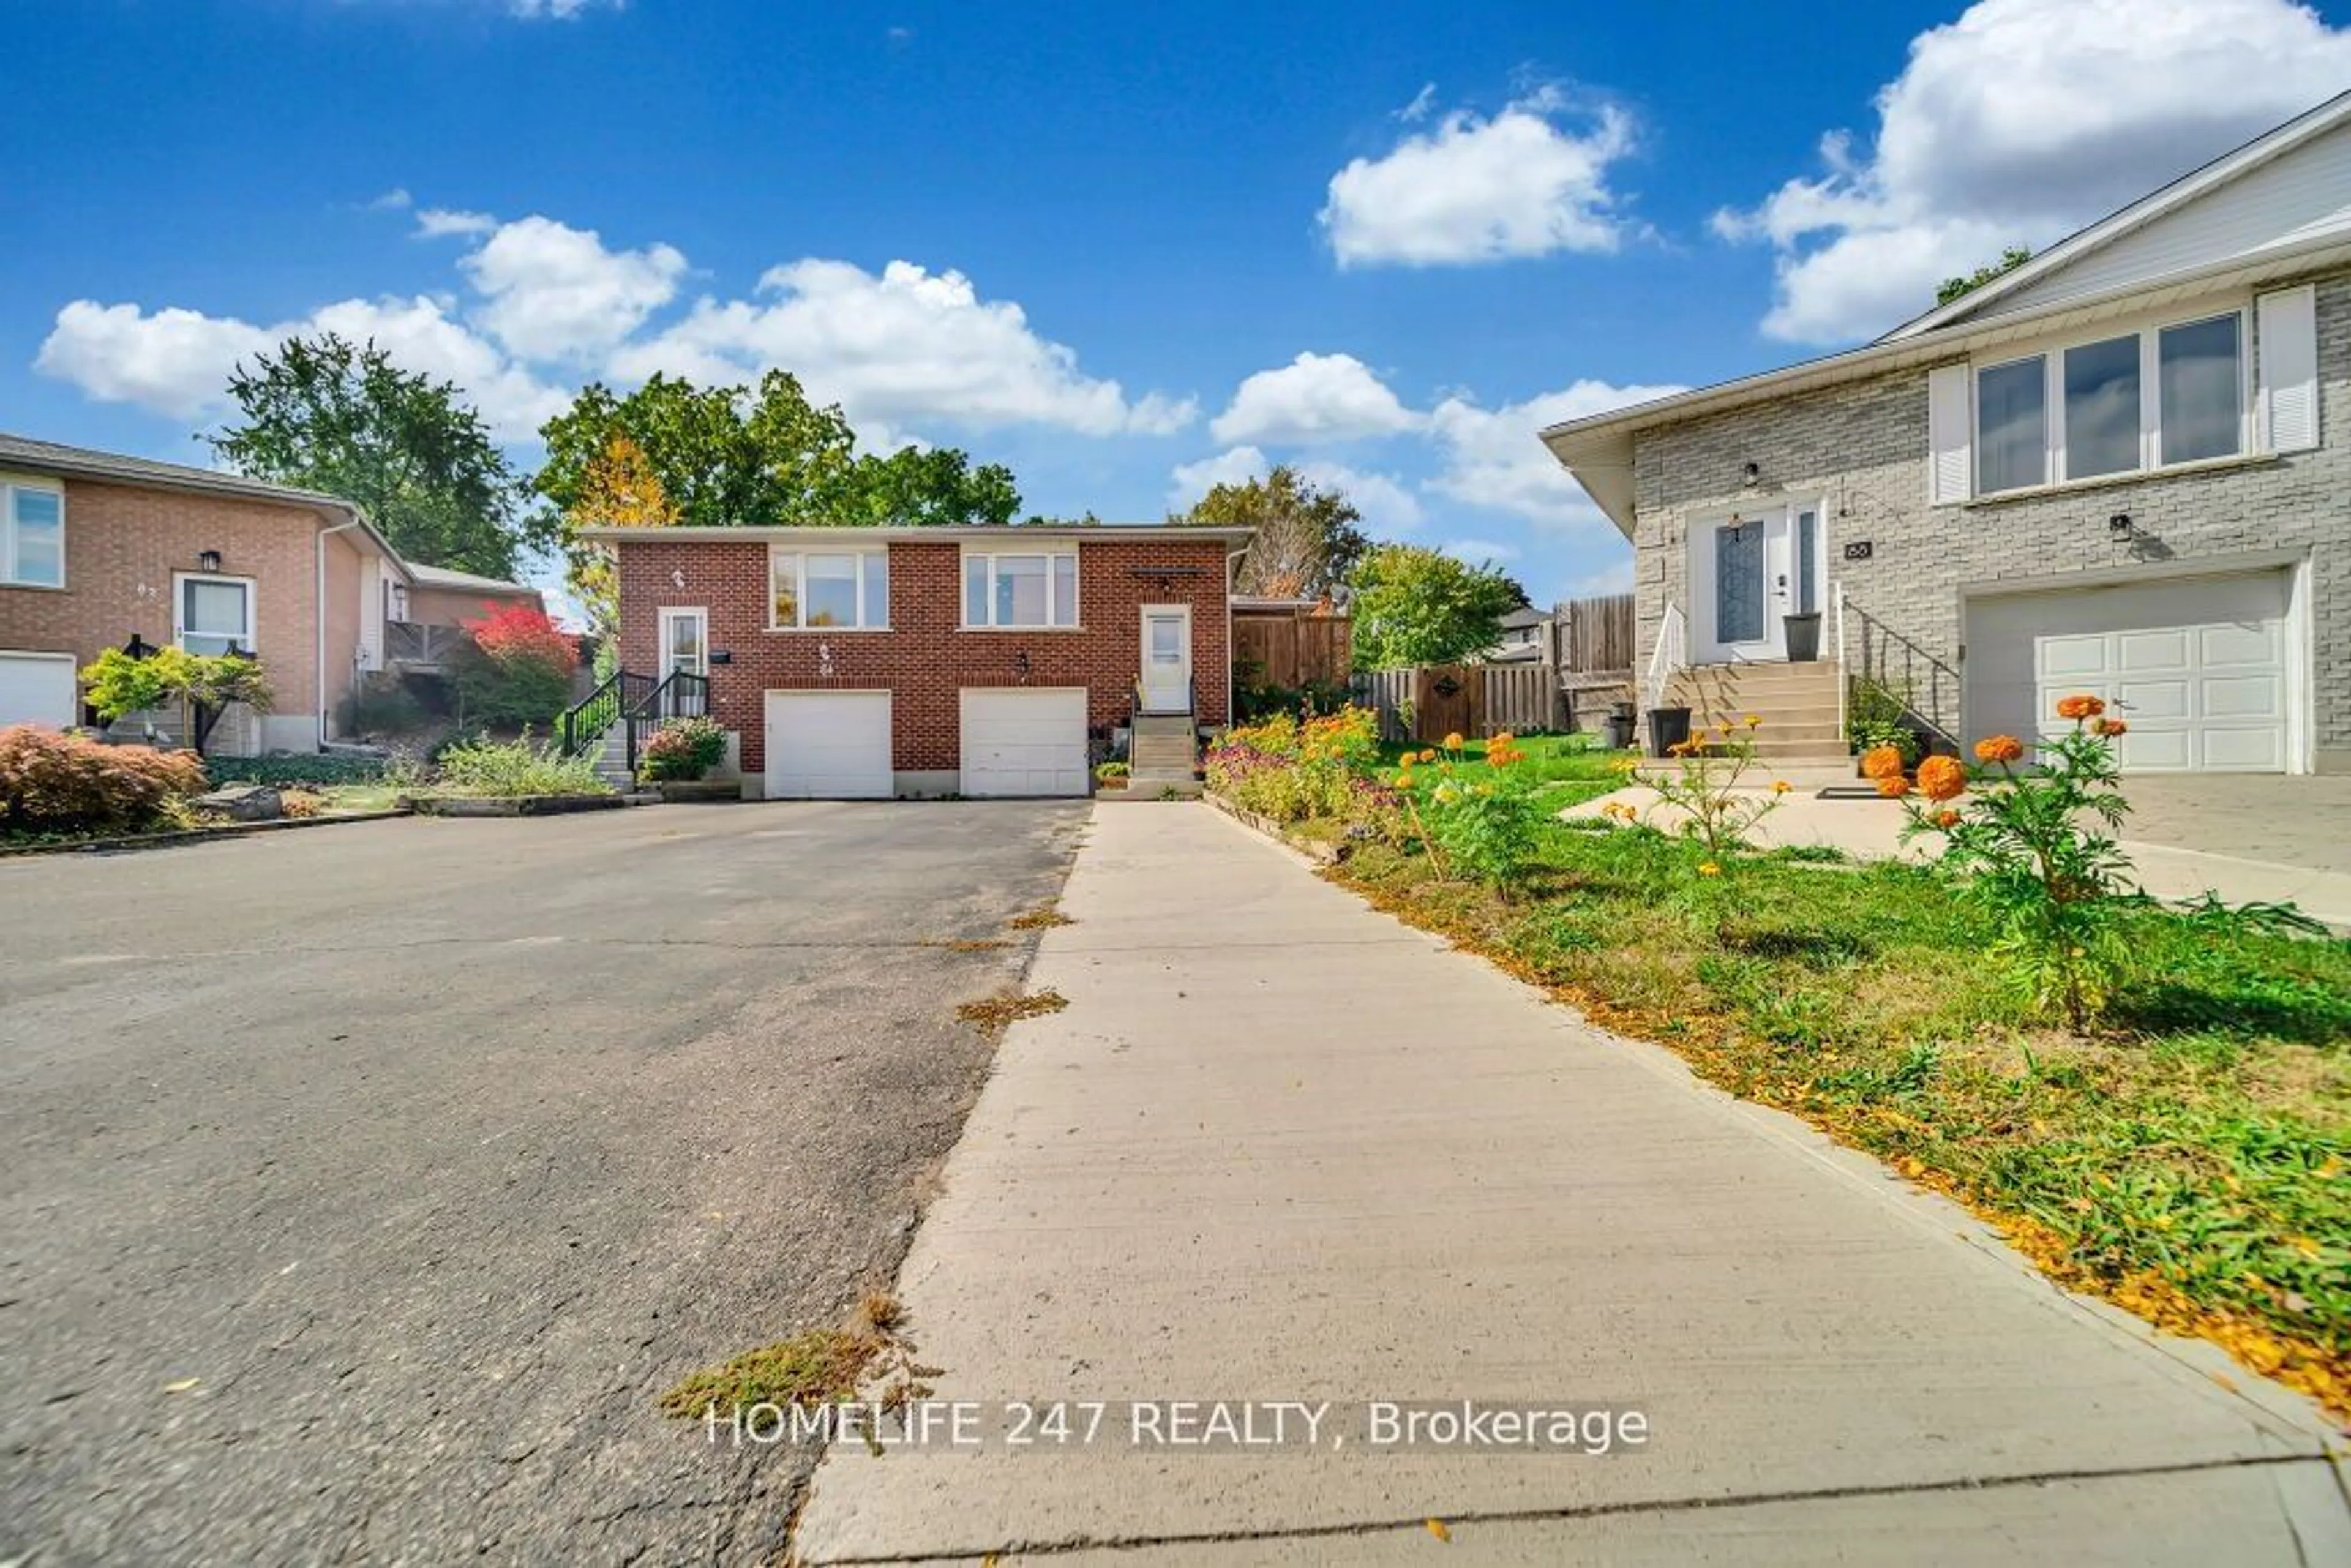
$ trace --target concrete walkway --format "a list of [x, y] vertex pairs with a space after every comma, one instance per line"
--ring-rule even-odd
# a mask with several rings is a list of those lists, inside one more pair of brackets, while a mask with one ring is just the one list
[[[2293, 902], [2304, 913], [2338, 928], [2351, 929], [2351, 871], [2334, 830], [2341, 815], [2332, 790], [2298, 811], [2280, 797], [2262, 814], [2241, 816], [2241, 832], [2232, 834], [2210, 821], [2225, 810], [2190, 811], [2171, 794], [2161, 795], [2155, 810], [2135, 810], [2121, 841], [2146, 892], [2168, 901], [2193, 900], [2210, 890], [2230, 904]], [[1788, 796], [1749, 836], [1762, 846], [1823, 845], [1863, 858], [1931, 858], [1935, 841], [1899, 841], [1904, 813], [1898, 802], [1867, 799], [1819, 799], [1809, 785]], [[1570, 808], [1562, 816], [1597, 816], [1612, 802], [1630, 804], [1655, 826], [1670, 831], [1683, 814], [1669, 807], [1652, 813], [1659, 799], [1652, 789], [1636, 785]], [[2272, 859], [2191, 847], [2180, 840], [2201, 845], [2246, 843]], [[2351, 779], [2262, 779], [2261, 783], [2313, 786], [2351, 784]]]
[[[1387, 1562], [1444, 1550], [1421, 1521], [1446, 1521], [1452, 1561], [1640, 1563], [1925, 1561], [2274, 1564], [2351, 1561], [2351, 1516], [2321, 1419], [2304, 1403], [2188, 1343], [2050, 1288], [1971, 1218], [1782, 1117], [1698, 1085], [1667, 1052], [1606, 1036], [1482, 962], [1390, 920], [1206, 805], [1097, 811], [1061, 906], [1077, 924], [1048, 934], [1029, 983], [1060, 990], [1070, 1008], [1012, 1029], [901, 1276], [912, 1333], [943, 1401], [1334, 1400], [1319, 1442], [1237, 1452], [1132, 1445], [1132, 1414], [1116, 1405], [1092, 1443], [830, 1450], [797, 1536], [809, 1562], [971, 1560], [990, 1550], [1093, 1562]], [[1375, 1446], [1363, 1402], [1468, 1400], [1640, 1411], [1650, 1437], [1608, 1455]]]

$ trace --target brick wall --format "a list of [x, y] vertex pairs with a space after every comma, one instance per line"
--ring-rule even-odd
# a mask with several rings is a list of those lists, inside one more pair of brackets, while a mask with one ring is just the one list
[[[2317, 278], [2323, 445], [2314, 450], [2240, 466], [1957, 506], [1930, 506], [1927, 499], [1927, 371], [1903, 371], [1644, 432], [1635, 436], [1636, 597], [1640, 667], [1646, 667], [1667, 602], [1690, 610], [1687, 536], [1690, 520], [1773, 497], [1825, 496], [1830, 582], [1841, 581], [1851, 601], [1953, 665], [1960, 664], [1961, 586], [2062, 587], [2066, 574], [2247, 557], [2288, 549], [2310, 553], [2317, 745], [2323, 768], [2351, 768], [2351, 444], [2343, 423], [2351, 401], [2351, 273]], [[2136, 544], [2111, 537], [2105, 519], [2126, 511], [2143, 538]], [[1743, 464], [1759, 464], [1768, 494], [1740, 488]], [[1865, 538], [1874, 549], [1867, 562], [1841, 559], [1843, 544]]]
[[[61, 590], [0, 586], [0, 649], [70, 653], [80, 664], [136, 634], [159, 646], [173, 640], [173, 571], [194, 571], [201, 550], [219, 550], [224, 575], [256, 579], [256, 653], [264, 664], [275, 700], [269, 741], [287, 745], [296, 729], [309, 727], [317, 711], [316, 535], [323, 521], [308, 508], [241, 498], [68, 479], [64, 481], [66, 586]], [[339, 666], [329, 659], [329, 704], [342, 694], [337, 669], [349, 670], [348, 658]]]
[[[1081, 629], [1072, 631], [961, 631], [962, 549], [956, 541], [896, 543], [890, 547], [890, 631], [768, 631], [768, 543], [662, 540], [656, 537], [619, 546], [622, 663], [628, 670], [657, 671], [658, 612], [664, 607], [706, 607], [712, 650], [730, 653], [733, 662], [711, 668], [714, 716], [741, 737], [743, 771], [755, 777], [764, 771], [764, 693], [769, 689], [891, 689], [893, 696], [893, 769], [902, 772], [956, 770], [960, 766], [959, 690], [977, 686], [1087, 686], [1090, 725], [1105, 727], [1127, 720], [1141, 664], [1140, 606], [1185, 603], [1192, 608], [1193, 666], [1201, 724], [1226, 723], [1229, 686], [1224, 541], [1163, 538], [1084, 541], [1079, 550]], [[1140, 568], [1174, 569], [1187, 575], [1144, 578]], [[820, 647], [831, 651], [832, 674], [820, 674]], [[1024, 680], [1015, 663], [1024, 651], [1029, 664]]]

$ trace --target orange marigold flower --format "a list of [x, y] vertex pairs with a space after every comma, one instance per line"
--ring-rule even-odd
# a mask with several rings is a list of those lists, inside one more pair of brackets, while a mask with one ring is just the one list
[[1910, 789], [1909, 780], [1898, 772], [1877, 777], [1876, 786], [1878, 794], [1888, 799], [1899, 799], [1907, 795]]
[[1752, 713], [1745, 715], [1744, 721], [1745, 727], [1750, 730], [1760, 727], [1763, 721], [1760, 716]]
[[1458, 750], [1464, 746], [1464, 737], [1458, 732], [1450, 732], [1445, 737], [1442, 744], [1447, 750]]
[[1721, 869], [1719, 864], [1711, 861], [1703, 862], [1697, 868], [1699, 874], [1703, 876], [1716, 876], [1720, 874]]
[[1964, 768], [1955, 758], [1939, 755], [1926, 758], [1917, 768], [1917, 782], [1920, 791], [1932, 800], [1940, 801], [1950, 800], [1964, 792], [1968, 783]]
[[1956, 810], [1945, 809], [1937, 814], [1934, 820], [1938, 827], [1948, 829], [1957, 826], [1961, 820], [1961, 813]]
[[1890, 778], [1899, 778], [1903, 770], [1903, 759], [1899, 748], [1892, 745], [1884, 745], [1871, 748], [1863, 755], [1861, 768], [1865, 777], [1881, 780]]
[[2094, 733], [2104, 737], [2116, 737], [2127, 733], [2127, 722], [2116, 718], [2100, 717], [2092, 727]]
[[2019, 760], [2023, 755], [2023, 746], [2016, 737], [2003, 734], [1978, 740], [1974, 747], [1975, 754], [1979, 760], [1987, 764], [2005, 763]]
[[1425, 748], [1418, 753], [1418, 760], [1424, 763], [1431, 763], [1437, 760], [1437, 751], [1433, 748]]
[[1792, 790], [1792, 787], [1787, 780], [1774, 780], [1771, 785], [1771, 789], [1775, 795], [1784, 795]]
[[2078, 694], [2061, 698], [2056, 707], [2057, 716], [2069, 719], [2079, 719], [2096, 716], [2104, 713], [2105, 706], [2102, 700], [2094, 695]]
[[1496, 747], [1508, 748], [1513, 744], [1515, 737], [1511, 732], [1504, 731], [1498, 733], [1489, 738], [1489, 749]]

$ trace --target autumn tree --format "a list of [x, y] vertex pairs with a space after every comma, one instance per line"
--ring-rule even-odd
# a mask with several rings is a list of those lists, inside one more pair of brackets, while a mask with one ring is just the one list
[[587, 613], [593, 632], [609, 636], [618, 626], [618, 586], [613, 552], [609, 547], [579, 539], [573, 530], [587, 528], [655, 528], [677, 524], [682, 517], [643, 450], [626, 432], [616, 429], [608, 434], [603, 449], [584, 466], [573, 507], [567, 513], [567, 582]]
[[497, 578], [514, 577], [523, 548], [539, 540], [517, 512], [519, 483], [478, 413], [465, 402], [455, 384], [402, 370], [373, 340], [359, 345], [330, 332], [313, 339], [296, 337], [234, 370], [228, 386], [243, 421], [205, 438], [230, 467], [249, 476], [332, 495], [357, 505], [400, 554], [413, 561]]
[[1359, 527], [1362, 514], [1340, 489], [1321, 487], [1303, 479], [1293, 467], [1282, 464], [1261, 478], [1216, 485], [1186, 511], [1169, 515], [1168, 522], [1181, 526], [1247, 527], [1258, 530], [1238, 574], [1238, 590], [1243, 593], [1286, 597], [1317, 596], [1343, 583], [1370, 544]]

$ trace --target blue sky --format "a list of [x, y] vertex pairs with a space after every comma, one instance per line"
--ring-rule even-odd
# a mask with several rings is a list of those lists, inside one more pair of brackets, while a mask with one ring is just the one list
[[10, 131], [0, 196], [0, 429], [194, 462], [227, 366], [287, 330], [336, 327], [466, 388], [528, 466], [536, 423], [586, 379], [628, 383], [657, 369], [745, 381], [778, 363], [845, 408], [869, 440], [946, 442], [1013, 466], [1034, 509], [1153, 518], [1215, 478], [1292, 460], [1357, 496], [1376, 532], [1499, 559], [1541, 600], [1624, 581], [1626, 549], [1533, 441], [1541, 423], [1860, 341], [1930, 302], [1934, 280], [2020, 242], [2040, 245], [2351, 83], [2351, 44], [2331, 17], [2277, 0], [1992, 0], [1960, 5], [1565, 6], [1555, 5], [805, 5], [685, 0], [0, 0]]

